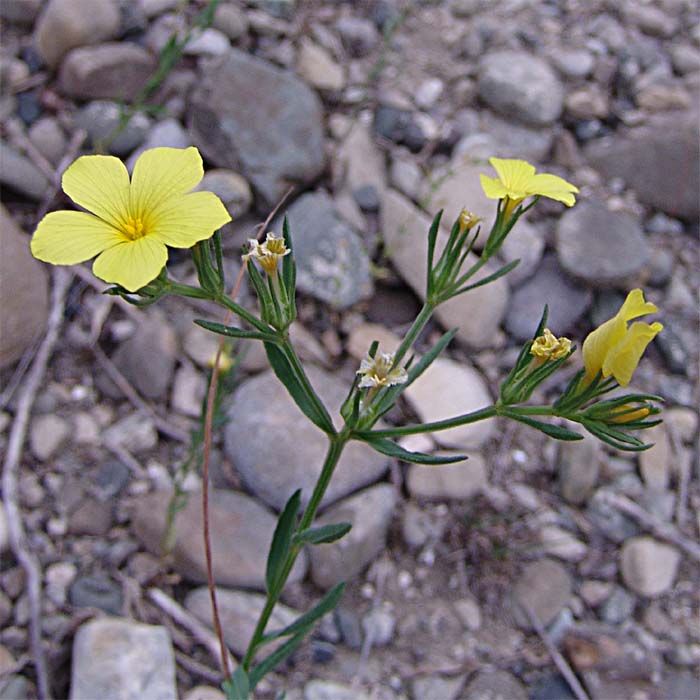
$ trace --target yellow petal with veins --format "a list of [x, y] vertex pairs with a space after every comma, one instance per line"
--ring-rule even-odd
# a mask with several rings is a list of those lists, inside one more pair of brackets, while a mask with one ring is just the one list
[[153, 237], [144, 236], [134, 240], [125, 241], [101, 253], [93, 263], [93, 273], [102, 280], [120, 285], [131, 292], [136, 292], [157, 277], [167, 262], [167, 249], [165, 245]]

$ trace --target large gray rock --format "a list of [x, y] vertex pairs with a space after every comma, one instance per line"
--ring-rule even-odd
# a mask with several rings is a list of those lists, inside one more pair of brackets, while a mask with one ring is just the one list
[[[242, 383], [234, 393], [225, 434], [225, 451], [235, 466], [244, 484], [264, 501], [277, 509], [281, 509], [297, 487], [302, 489], [302, 501], [307, 503], [321, 470], [327, 446], [325, 434], [304, 417], [283, 386], [272, 372], [268, 371]], [[387, 468], [387, 459], [360, 442], [352, 442], [345, 448], [323, 501], [323, 505], [327, 505], [352, 492], [377, 480]], [[335, 417], [347, 393], [347, 387], [333, 376], [309, 365], [307, 371], [311, 382], [328, 409], [331, 416]]]
[[48, 306], [48, 288], [46, 275], [43, 266], [31, 256], [29, 248], [29, 237], [24, 235], [5, 208], [0, 206], [0, 370], [16, 362], [44, 330], [47, 318]]
[[562, 267], [572, 276], [597, 287], [625, 287], [634, 282], [637, 275], [644, 269], [650, 258], [649, 244], [638, 222], [628, 214], [609, 210], [603, 201], [586, 200], [564, 213], [557, 224], [556, 237], [557, 254]]
[[39, 53], [50, 68], [56, 68], [65, 54], [73, 48], [99, 43], [117, 37], [120, 25], [119, 3], [114, 0], [48, 0], [35, 27], [34, 40]]
[[107, 617], [92, 620], [83, 624], [78, 630], [74, 642], [70, 700], [145, 700], [175, 700], [178, 696], [176, 684], [174, 655], [169, 632], [165, 627], [138, 623], [131, 620]]
[[555, 122], [562, 112], [563, 102], [563, 88], [556, 74], [547, 62], [529, 53], [520, 51], [500, 51], [485, 55], [480, 62], [478, 73], [478, 86], [479, 96], [493, 109], [507, 117], [535, 126], [544, 126]]
[[68, 96], [85, 99], [113, 98], [128, 101], [134, 100], [146, 85], [155, 66], [155, 60], [148, 51], [134, 44], [113, 42], [94, 46], [81, 47], [71, 50], [62, 62], [59, 74], [59, 89]]
[[[381, 210], [381, 225], [387, 254], [402, 277], [422, 299], [425, 295], [427, 256], [427, 235], [431, 222], [428, 216], [411, 202], [394, 190], [387, 190], [383, 196]], [[446, 328], [457, 327], [459, 339], [474, 347], [481, 348], [493, 345], [508, 304], [508, 283], [502, 278], [494, 282], [475, 289], [459, 296], [438, 307], [436, 316]], [[490, 262], [472, 279], [476, 281], [494, 272], [496, 268]], [[448, 237], [443, 229], [439, 235], [436, 247], [436, 260]], [[467, 258], [467, 266], [477, 261], [473, 254]]]
[[140, 111], [132, 116], [125, 128], [112, 139], [112, 135], [117, 133], [117, 128], [120, 121], [121, 109], [118, 103], [105, 100], [96, 100], [88, 103], [76, 114], [75, 119], [78, 126], [86, 130], [93, 145], [98, 141], [107, 140], [107, 151], [118, 156], [124, 156], [130, 153], [144, 141], [151, 124], [151, 119]]
[[312, 580], [319, 586], [326, 589], [356, 576], [383, 551], [386, 543], [386, 535], [393, 514], [397, 499], [394, 487], [388, 484], [379, 484], [342, 501], [331, 508], [317, 521], [318, 525], [346, 522], [352, 523], [352, 530], [344, 537], [336, 542], [313, 547], [310, 551]]
[[[370, 269], [370, 260], [359, 237], [337, 215], [331, 198], [327, 193], [320, 191], [303, 195], [290, 206], [287, 212], [297, 268], [297, 286], [299, 290], [306, 292], [338, 309], [346, 308], [361, 300], [371, 296], [373, 287]], [[281, 235], [282, 219], [278, 218], [270, 227]]]
[[309, 184], [320, 174], [324, 167], [322, 106], [317, 95], [299, 78], [264, 61], [232, 48], [226, 57], [209, 63], [204, 69], [201, 83], [193, 95], [189, 113], [189, 121], [195, 142], [210, 161], [220, 167], [227, 167], [242, 173], [251, 183], [260, 199], [262, 210], [274, 206], [292, 183]]
[[619, 177], [636, 192], [642, 202], [667, 213], [684, 219], [697, 221], [700, 217], [700, 144], [697, 134], [698, 113], [691, 111], [682, 116], [658, 117], [647, 125], [616, 136], [591, 143], [584, 152], [590, 164], [607, 178]]
[[[209, 510], [214, 579], [218, 585], [238, 586], [264, 590], [266, 559], [276, 522], [275, 518], [268, 510], [244, 494], [226, 490], [212, 490], [210, 494]], [[202, 529], [203, 525], [201, 493], [193, 493], [188, 496], [187, 505], [176, 515], [172, 543], [173, 566], [185, 579], [198, 583], [207, 581]], [[167, 492], [156, 492], [136, 499], [132, 516], [132, 527], [136, 536], [149, 551], [157, 556], [163, 555], [163, 540], [166, 533], [166, 516], [171, 494]], [[299, 557], [288, 579], [292, 582], [301, 580], [305, 574], [307, 562], [303, 553]]]
[[532, 277], [514, 291], [512, 295], [505, 321], [505, 328], [516, 340], [523, 341], [532, 338], [544, 309], [544, 305], [548, 305], [548, 317], [547, 326], [557, 335], [563, 335], [570, 331], [589, 308], [592, 301], [592, 294], [590, 290], [574, 282], [562, 269], [554, 255], [548, 255]]

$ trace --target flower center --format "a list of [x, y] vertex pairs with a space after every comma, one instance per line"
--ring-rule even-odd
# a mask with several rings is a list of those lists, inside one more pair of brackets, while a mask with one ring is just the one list
[[127, 236], [132, 240], [136, 240], [146, 235], [143, 222], [141, 218], [135, 218], [130, 216], [124, 225], [123, 229]]

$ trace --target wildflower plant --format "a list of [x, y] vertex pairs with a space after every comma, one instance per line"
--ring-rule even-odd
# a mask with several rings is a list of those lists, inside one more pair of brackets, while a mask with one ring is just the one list
[[[251, 238], [242, 259], [259, 302], [259, 314], [244, 308], [226, 294], [220, 234], [214, 232], [229, 220], [221, 202], [210, 192], [189, 193], [202, 177], [201, 159], [195, 148], [147, 150], [137, 162], [131, 181], [123, 165], [114, 158], [87, 156], [78, 159], [63, 175], [64, 192], [90, 212], [54, 212], [43, 218], [33, 236], [32, 251], [38, 258], [54, 264], [74, 264], [98, 255], [93, 268], [97, 276], [116, 285], [107, 291], [136, 304], [152, 304], [166, 293], [211, 300], [237, 317], [240, 325], [199, 320], [198, 325], [227, 338], [255, 339], [262, 343], [272, 369], [304, 415], [327, 436], [327, 449], [321, 472], [303, 511], [301, 490], [294, 491], [280, 514], [270, 547], [265, 576], [266, 600], [244, 656], [233, 673], [229, 667], [216, 612], [214, 583], [209, 579], [216, 627], [222, 647], [223, 686], [229, 700], [247, 699], [264, 676], [292, 653], [319, 620], [338, 603], [345, 584], [337, 584], [310, 610], [284, 628], [269, 630], [267, 626], [299, 553], [306, 547], [337, 541], [351, 529], [351, 523], [313, 524], [344, 447], [352, 440], [363, 442], [384, 455], [417, 464], [438, 465], [463, 460], [464, 455], [440, 456], [405, 450], [394, 440], [406, 435], [439, 431], [499, 416], [519, 422], [558, 440], [580, 440], [583, 436], [561, 422], [577, 423], [594, 436], [619, 449], [635, 451], [647, 448], [636, 433], [659, 423], [659, 397], [644, 393], [612, 394], [613, 390], [627, 386], [649, 341], [662, 329], [661, 323], [628, 322], [657, 310], [638, 289], [631, 291], [619, 312], [584, 339], [582, 365], [551, 405], [528, 404], [535, 390], [564, 366], [575, 363], [576, 345], [547, 328], [547, 307], [531, 340], [524, 344], [493, 405], [444, 420], [413, 425], [377, 427], [378, 421], [390, 411], [403, 391], [419, 378], [454, 338], [455, 330], [449, 330], [418, 359], [412, 348], [438, 305], [507, 274], [519, 261], [511, 262], [477, 281], [474, 276], [498, 251], [520, 216], [543, 196], [573, 206], [577, 187], [552, 174], [536, 174], [534, 167], [522, 160], [490, 159], [499, 178], [481, 177], [486, 196], [498, 200], [497, 215], [479, 258], [470, 254], [481, 229], [479, 216], [463, 210], [452, 226], [444, 246], [438, 254], [437, 243], [442, 213], [437, 213], [428, 232], [427, 290], [425, 303], [394, 353], [380, 352], [377, 341], [369, 347], [339, 412], [343, 423], [338, 429], [309, 379], [290, 340], [289, 329], [296, 318], [296, 273], [292, 236], [285, 218], [281, 238], [267, 232], [263, 241]], [[166, 246], [190, 248], [199, 284], [186, 285], [168, 278]], [[282, 643], [261, 659], [261, 651], [272, 642]], [[205, 524], [205, 551], [210, 555]]]

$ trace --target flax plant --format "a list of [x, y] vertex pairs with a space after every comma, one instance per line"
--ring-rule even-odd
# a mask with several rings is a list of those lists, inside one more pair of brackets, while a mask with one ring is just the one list
[[[139, 305], [153, 304], [166, 294], [212, 300], [238, 318], [238, 325], [198, 320], [199, 325], [226, 338], [255, 339], [263, 344], [270, 366], [304, 415], [326, 435], [327, 449], [321, 472], [303, 510], [300, 489], [291, 494], [277, 521], [269, 551], [265, 575], [266, 600], [244, 656], [233, 673], [229, 668], [217, 616], [206, 515], [204, 526], [215, 622], [222, 647], [223, 684], [228, 700], [247, 700], [263, 677], [293, 653], [320, 618], [334, 608], [342, 595], [344, 583], [336, 585], [310, 610], [280, 630], [267, 627], [298, 555], [304, 548], [338, 541], [352, 528], [349, 522], [315, 525], [315, 517], [345, 446], [352, 440], [363, 442], [382, 454], [402, 461], [435, 466], [465, 459], [463, 455], [447, 457], [408, 451], [394, 441], [405, 435], [439, 431], [498, 416], [517, 421], [558, 440], [580, 440], [583, 436], [565, 425], [574, 422], [609, 445], [631, 452], [648, 448], [635, 433], [657, 424], [660, 398], [643, 392], [603, 397], [629, 383], [647, 345], [662, 328], [660, 323], [627, 322], [658, 310], [637, 290], [632, 290], [619, 312], [584, 339], [582, 365], [551, 405], [529, 405], [534, 390], [566, 364], [574, 364], [575, 344], [546, 327], [547, 307], [531, 340], [525, 343], [494, 404], [441, 421], [393, 427], [376, 427], [379, 420], [390, 411], [403, 391], [418, 379], [454, 338], [455, 330], [449, 330], [419, 359], [413, 354], [415, 341], [439, 304], [506, 275], [518, 262], [509, 263], [475, 282], [474, 276], [497, 253], [522, 214], [544, 196], [572, 207], [578, 189], [560, 177], [536, 173], [534, 167], [522, 160], [490, 159], [498, 177], [481, 176], [486, 196], [497, 200], [497, 216], [478, 259], [469, 255], [480, 232], [480, 217], [464, 209], [453, 224], [445, 246], [438, 255], [436, 244], [442, 213], [437, 213], [428, 232], [428, 259], [425, 303], [395, 353], [380, 352], [377, 342], [372, 343], [359, 367], [340, 411], [342, 426], [336, 429], [331, 415], [311, 383], [290, 339], [289, 330], [296, 317], [296, 273], [292, 236], [285, 218], [281, 237], [265, 232], [265, 240], [251, 239], [242, 257], [259, 302], [260, 313], [250, 312], [226, 294], [220, 233], [214, 233], [230, 219], [215, 194], [191, 191], [203, 176], [202, 162], [196, 149], [158, 149], [145, 152], [137, 163], [131, 181], [121, 161], [108, 156], [83, 156], [64, 173], [63, 190], [88, 212], [52, 212], [41, 221], [30, 245], [35, 257], [53, 264], [74, 264], [97, 256], [92, 269], [98, 277], [115, 285], [106, 291]], [[199, 285], [185, 285], [169, 278], [167, 269], [167, 247], [190, 248]], [[282, 643], [266, 655], [260, 653], [272, 642]]]

